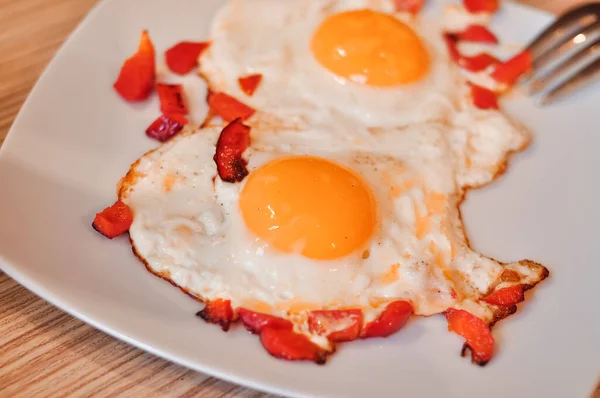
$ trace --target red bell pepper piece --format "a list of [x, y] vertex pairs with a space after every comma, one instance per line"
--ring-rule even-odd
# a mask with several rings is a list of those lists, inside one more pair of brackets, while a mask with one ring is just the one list
[[481, 300], [492, 305], [503, 306], [512, 306], [523, 301], [524, 301], [524, 289], [522, 285], [513, 285], [513, 286], [502, 288], [497, 290], [488, 295]]
[[208, 104], [210, 109], [216, 114], [223, 118], [226, 122], [230, 122], [237, 118], [245, 120], [252, 116], [256, 111], [252, 108], [234, 98], [222, 92], [214, 92], [208, 94]]
[[424, 4], [425, 0], [395, 0], [394, 3], [396, 11], [403, 12], [408, 12], [417, 15], [422, 8]]
[[477, 108], [486, 110], [487, 109], [499, 109], [496, 93], [492, 91], [482, 87], [475, 85], [471, 85], [471, 94], [473, 103]]
[[155, 120], [146, 130], [146, 135], [161, 142], [165, 142], [178, 133], [179, 133], [188, 122], [184, 115], [174, 114], [168, 116], [162, 115]]
[[467, 349], [471, 350], [472, 362], [479, 365], [484, 365], [492, 358], [494, 346], [494, 340], [490, 328], [479, 318], [464, 310], [456, 309], [447, 309], [445, 313], [448, 323], [448, 330], [458, 334], [466, 339], [462, 352], [463, 357]]
[[171, 71], [177, 74], [184, 75], [188, 73], [198, 64], [198, 60], [201, 54], [210, 46], [210, 42], [188, 42], [184, 41], [177, 44], [170, 48], [165, 52], [165, 56], [167, 65]]
[[92, 224], [93, 228], [107, 238], [111, 239], [129, 230], [130, 227], [133, 221], [133, 213], [127, 205], [121, 201], [117, 201], [111, 206], [106, 208], [101, 212], [96, 214], [95, 218]]
[[246, 329], [254, 334], [260, 334], [264, 328], [279, 329], [286, 329], [290, 330], [293, 329], [293, 325], [291, 321], [271, 315], [262, 313], [255, 312], [242, 308], [238, 308], [237, 311], [240, 318]]
[[361, 336], [362, 338], [381, 337], [386, 337], [396, 332], [402, 328], [413, 313], [414, 312], [413, 307], [409, 302], [403, 300], [400, 300], [389, 303], [377, 319], [365, 325]]
[[137, 52], [125, 61], [121, 69], [118, 77], [113, 86], [116, 91], [126, 100], [131, 101], [141, 101], [146, 99], [150, 94], [154, 86], [155, 80], [155, 54], [153, 44], [146, 30], [143, 30]]
[[226, 126], [222, 131], [217, 142], [214, 158], [220, 178], [224, 181], [233, 183], [242, 181], [248, 173], [246, 166], [247, 162], [242, 158], [242, 154], [250, 144], [250, 128], [242, 123], [242, 118], [237, 118]]
[[196, 314], [198, 316], [207, 322], [221, 325], [222, 331], [228, 331], [233, 317], [233, 311], [231, 305], [231, 301], [218, 298], [214, 300], [206, 302], [205, 308]]
[[458, 64], [465, 69], [474, 72], [478, 72], [484, 70], [492, 65], [498, 64], [500, 61], [493, 56], [487, 53], [483, 53], [473, 56], [463, 56], [459, 59]]
[[499, 0], [463, 0], [464, 5], [467, 10], [471, 13], [478, 13], [482, 12], [487, 13], [493, 13], [497, 11], [499, 7]]
[[482, 25], [469, 25], [464, 31], [455, 33], [456, 38], [460, 41], [476, 42], [483, 43], [497, 44], [498, 40], [496, 36], [486, 27]]
[[499, 63], [497, 59], [489, 54], [484, 53], [473, 56], [465, 56], [460, 53], [457, 43], [459, 38], [454, 34], [445, 33], [443, 37], [447, 47], [450, 58], [461, 67], [474, 72], [481, 71], [492, 65]]
[[241, 89], [247, 96], [252, 96], [255, 91], [262, 80], [262, 74], [253, 74], [248, 76], [240, 77], [238, 80]]
[[183, 86], [179, 84], [166, 84], [160, 83], [155, 86], [158, 94], [161, 106], [161, 113], [169, 115], [174, 114], [185, 115], [189, 113], [185, 102]]
[[462, 56], [458, 48], [457, 43], [457, 38], [454, 34], [446, 33], [442, 36], [446, 44], [449, 55], [451, 60], [457, 63], [459, 63], [460, 60]]
[[532, 55], [530, 50], [525, 50], [505, 62], [498, 64], [495, 69], [491, 74], [492, 78], [499, 82], [510, 86], [514, 84], [520, 76], [529, 71], [532, 67]]
[[359, 337], [363, 321], [363, 312], [359, 309], [350, 309], [348, 310], [319, 310], [311, 311], [308, 318], [308, 324], [310, 332], [320, 335], [325, 335], [331, 342], [341, 342], [354, 340]]
[[292, 329], [276, 329], [267, 327], [262, 329], [260, 336], [261, 342], [264, 348], [274, 357], [289, 360], [310, 360], [320, 364], [324, 364], [327, 356], [327, 351], [312, 342], [304, 335], [295, 333]]

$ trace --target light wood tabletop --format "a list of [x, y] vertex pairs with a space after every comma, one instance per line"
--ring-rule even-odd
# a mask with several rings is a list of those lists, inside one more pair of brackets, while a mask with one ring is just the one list
[[[176, 365], [121, 342], [87, 325], [45, 302], [16, 283], [0, 271], [0, 397], [116, 396], [239, 397], [268, 397], [269, 395], [221, 381]], [[59, 46], [97, 0], [0, 0], [0, 105], [0, 145], [5, 137], [17, 113], [36, 80]], [[557, 13], [584, 1], [572, 0], [523, 0], [522, 2]]]

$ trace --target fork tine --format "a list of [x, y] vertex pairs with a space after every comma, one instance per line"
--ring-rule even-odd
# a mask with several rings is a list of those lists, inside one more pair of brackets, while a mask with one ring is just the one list
[[543, 73], [546, 68], [558, 61], [563, 57], [571, 53], [576, 47], [584, 45], [595, 39], [600, 38], [600, 19], [594, 23], [582, 29], [578, 29], [574, 32], [574, 36], [541, 55], [533, 61], [533, 66], [534, 70]]
[[565, 41], [565, 38], [571, 38], [576, 30], [583, 29], [592, 24], [600, 19], [600, 2], [595, 2], [574, 9], [566, 13], [545, 29], [536, 37], [528, 47], [533, 56], [534, 60], [548, 51], [560, 43]]
[[600, 38], [597, 38], [594, 42], [588, 45], [569, 59], [550, 71], [544, 76], [533, 79], [529, 86], [529, 93], [533, 95], [538, 93], [544, 90], [554, 82], [557, 81], [560, 76], [566, 76], [572, 73], [576, 70], [576, 67], [587, 64], [586, 60], [593, 60], [595, 55], [596, 54], [600, 54]]
[[555, 101], [565, 95], [573, 92], [600, 77], [600, 58], [585, 67], [579, 72], [547, 93], [545, 96], [540, 99], [540, 104], [545, 105]]

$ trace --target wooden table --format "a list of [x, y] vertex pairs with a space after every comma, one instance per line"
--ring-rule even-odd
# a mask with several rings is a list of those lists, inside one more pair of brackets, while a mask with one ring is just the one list
[[[218, 380], [171, 363], [132, 347], [98, 331], [45, 302], [16, 283], [0, 271], [0, 397], [17, 397], [104, 396], [251, 397], [267, 397], [268, 395]], [[59, 46], [97, 0], [0, 0], [0, 107], [0, 145], [6, 135], [15, 116], [36, 80]], [[568, 7], [585, 1], [573, 0], [523, 0], [523, 2], [558, 13]]]

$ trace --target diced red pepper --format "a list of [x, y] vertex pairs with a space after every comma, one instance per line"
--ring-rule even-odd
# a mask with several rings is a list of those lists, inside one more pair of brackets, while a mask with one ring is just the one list
[[524, 301], [524, 289], [522, 285], [513, 285], [513, 286], [502, 288], [497, 290], [488, 295], [481, 300], [492, 305], [503, 306], [512, 306], [523, 301]]
[[198, 60], [201, 54], [210, 46], [210, 42], [188, 42], [184, 41], [179, 43], [168, 49], [165, 53], [166, 62], [170, 70], [175, 73], [182, 75], [189, 73], [198, 63]]
[[291, 321], [271, 315], [262, 313], [255, 312], [242, 308], [238, 308], [237, 311], [240, 318], [246, 329], [254, 334], [260, 334], [264, 328], [279, 329], [292, 329], [293, 325]]
[[146, 130], [146, 135], [161, 142], [165, 142], [181, 131], [188, 121], [184, 116], [177, 114], [167, 116], [163, 114], [155, 120]]
[[196, 314], [198, 316], [207, 322], [216, 324], [220, 325], [223, 331], [228, 331], [233, 317], [233, 312], [230, 300], [218, 299], [206, 302], [205, 308]]
[[396, 332], [402, 328], [413, 313], [414, 312], [413, 307], [409, 302], [402, 300], [389, 303], [377, 319], [365, 325], [361, 336], [362, 338], [381, 337], [386, 337]]
[[455, 35], [450, 33], [446, 33], [442, 36], [446, 44], [449, 55], [451, 60], [457, 63], [459, 63], [460, 60], [462, 56], [458, 48], [457, 43], [457, 39]]
[[499, 63], [497, 59], [489, 54], [484, 53], [473, 56], [465, 56], [460, 53], [457, 43], [459, 38], [454, 34], [445, 33], [443, 37], [447, 47], [450, 58], [461, 67], [474, 72], [483, 70], [492, 65]]
[[479, 12], [488, 13], [493, 13], [497, 11], [499, 7], [499, 0], [463, 0], [464, 5], [467, 10], [471, 13], [481, 13]]
[[494, 340], [489, 326], [479, 318], [464, 310], [450, 308], [445, 313], [448, 323], [448, 330], [458, 334], [466, 339], [462, 352], [463, 357], [467, 349], [471, 350], [472, 362], [479, 365], [484, 365], [492, 358], [494, 346]]
[[500, 61], [493, 56], [487, 53], [483, 53], [473, 56], [463, 56], [459, 59], [458, 64], [465, 69], [474, 72], [478, 72], [484, 70], [492, 65], [498, 64]]
[[133, 213], [127, 205], [121, 201], [117, 201], [111, 206], [106, 208], [101, 212], [96, 214], [95, 218], [92, 224], [94, 229], [106, 237], [110, 239], [128, 231], [133, 221]]
[[484, 43], [497, 44], [498, 40], [496, 36], [486, 27], [482, 25], [469, 25], [464, 31], [455, 33], [456, 37], [459, 41], [463, 41]]
[[226, 122], [230, 122], [237, 118], [245, 120], [252, 116], [256, 111], [252, 108], [232, 97], [222, 92], [213, 92], [208, 94], [208, 104], [210, 109], [216, 114], [223, 118]]
[[121, 69], [118, 77], [113, 86], [116, 91], [126, 100], [131, 101], [141, 101], [146, 99], [150, 94], [154, 86], [155, 80], [155, 54], [153, 44], [146, 30], [143, 30], [137, 52], [125, 61]]
[[395, 6], [395, 10], [401, 12], [408, 12], [417, 15], [422, 8], [424, 4], [425, 0], [395, 0], [394, 2]]
[[491, 73], [491, 77], [498, 82], [511, 86], [516, 82], [519, 77], [529, 71], [532, 67], [532, 55], [530, 50], [525, 50], [505, 62], [498, 64], [493, 72]]
[[183, 86], [179, 84], [166, 84], [160, 83], [155, 86], [160, 100], [161, 110], [163, 114], [171, 115], [172, 114], [187, 115], [188, 111], [185, 100]]
[[262, 74], [253, 74], [248, 76], [240, 77], [238, 80], [241, 89], [247, 96], [252, 96], [255, 91], [262, 80]]
[[496, 93], [483, 87], [475, 85], [471, 85], [471, 94], [473, 103], [477, 108], [485, 110], [490, 109], [499, 109]]
[[216, 147], [216, 152], [214, 156], [219, 176], [223, 181], [232, 183], [242, 181], [248, 173], [246, 166], [247, 162], [242, 158], [242, 154], [250, 144], [250, 128], [242, 123], [242, 118], [237, 118], [226, 126], [222, 131], [219, 137]]
[[354, 340], [359, 337], [363, 321], [363, 312], [359, 309], [350, 309], [348, 310], [319, 310], [311, 311], [308, 318], [308, 324], [310, 332], [320, 335], [325, 335], [331, 342], [341, 342]]
[[312, 342], [306, 336], [296, 333], [292, 330], [288, 329], [276, 329], [267, 327], [262, 329], [260, 336], [261, 342], [265, 349], [274, 357], [289, 360], [310, 360], [320, 364], [324, 364], [327, 356], [327, 351], [326, 351]]

